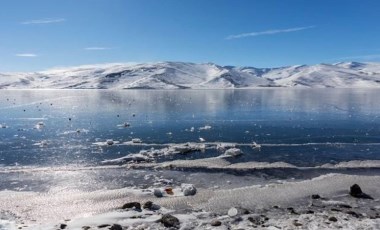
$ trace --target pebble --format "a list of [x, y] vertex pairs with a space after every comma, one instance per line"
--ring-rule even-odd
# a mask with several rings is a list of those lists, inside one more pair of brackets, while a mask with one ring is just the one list
[[212, 220], [210, 224], [212, 225], [210, 226], [221, 226], [222, 225], [221, 221], [217, 220]]
[[146, 209], [151, 209], [153, 205], [153, 202], [152, 201], [148, 201], [144, 203], [143, 208]]
[[328, 220], [333, 222], [337, 222], [337, 218], [333, 216], [331, 218], [330, 216]]
[[163, 197], [163, 194], [161, 190], [159, 189], [154, 189], [153, 194], [155, 195], [153, 196], [159, 197]]
[[237, 216], [238, 214], [238, 209], [234, 207], [233, 207], [229, 209], [228, 212], [228, 216], [233, 217]]

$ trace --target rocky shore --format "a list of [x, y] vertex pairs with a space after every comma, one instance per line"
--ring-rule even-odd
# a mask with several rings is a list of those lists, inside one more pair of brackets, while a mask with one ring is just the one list
[[[208, 211], [200, 209], [176, 210], [169, 209], [154, 202], [150, 201], [141, 202], [137, 201], [125, 203], [118, 208], [108, 213], [78, 220], [69, 220], [63, 223], [57, 225], [52, 229], [81, 229], [85, 230], [96, 229], [118, 230], [133, 229], [180, 229], [184, 230], [197, 229], [218, 229], [222, 230], [233, 229], [337, 229], [380, 229], [380, 200], [364, 192], [358, 184], [354, 184], [350, 188], [346, 188], [336, 196], [332, 197], [323, 196], [316, 193], [311, 195], [305, 199], [306, 203], [301, 205], [295, 203], [287, 206], [274, 205], [270, 207], [253, 209], [249, 209], [237, 206], [229, 208], [228, 210], [212, 211]], [[186, 189], [193, 191], [192, 193], [187, 193], [190, 199], [196, 197], [196, 189], [191, 185], [183, 185], [182, 192]], [[167, 190], [163, 192], [170, 196], [171, 191]], [[156, 198], [162, 196], [155, 193]], [[240, 197], [243, 201], [246, 198]]]

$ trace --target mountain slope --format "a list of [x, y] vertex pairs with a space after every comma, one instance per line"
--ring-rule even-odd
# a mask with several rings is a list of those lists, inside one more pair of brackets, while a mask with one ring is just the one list
[[8, 73], [0, 74], [0, 89], [32, 89], [41, 88], [64, 89], [205, 89], [228, 88], [275, 87], [373, 87], [380, 87], [380, 63], [369, 63], [347, 62], [332, 64], [321, 64], [310, 66], [305, 65], [275, 68], [264, 68], [221, 66], [211, 63], [200, 64], [181, 62], [159, 62], [155, 63], [137, 63], [93, 65], [55, 69], [40, 72], [28, 73]]

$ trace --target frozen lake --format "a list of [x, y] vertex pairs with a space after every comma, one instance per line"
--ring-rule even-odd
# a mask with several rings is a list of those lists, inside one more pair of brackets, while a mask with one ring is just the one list
[[[300, 166], [314, 166], [351, 160], [380, 160], [380, 102], [378, 98], [380, 90], [358, 89], [257, 89], [253, 90], [169, 90], [165, 91], [134, 90], [118, 91], [96, 90], [12, 90], [1, 92], [0, 107], [0, 138], [0, 165], [5, 166], [64, 166], [68, 165], [95, 166], [101, 161], [116, 158], [145, 149], [162, 148], [162, 144], [173, 143], [200, 142], [201, 137], [207, 142], [231, 142], [244, 144], [240, 147], [245, 154], [233, 160], [238, 162], [253, 161], [274, 162], [281, 161]], [[174, 159], [192, 159], [216, 156], [221, 154], [214, 150], [189, 154], [156, 158], [158, 162]], [[138, 137], [146, 146], [134, 146], [120, 144]], [[244, 145], [254, 142], [261, 144], [260, 152]], [[99, 146], [93, 143], [104, 142], [110, 139], [116, 143], [111, 146]], [[130, 123], [130, 127], [123, 127], [125, 122]]]

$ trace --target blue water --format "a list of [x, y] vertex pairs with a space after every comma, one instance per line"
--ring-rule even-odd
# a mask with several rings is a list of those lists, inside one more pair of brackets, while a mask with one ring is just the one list
[[[171, 143], [199, 142], [199, 136], [210, 142], [226, 142], [249, 143], [253, 141], [263, 145], [260, 152], [249, 147], [242, 147], [244, 155], [231, 161], [258, 161], [273, 162], [282, 161], [301, 166], [313, 166], [351, 160], [380, 160], [380, 90], [373, 89], [254, 89], [248, 90], [133, 90], [118, 91], [98, 90], [4, 90], [0, 92], [0, 123], [6, 128], [0, 128], [0, 165], [5, 166], [32, 166], [97, 165], [103, 160], [116, 158], [152, 147], [119, 145], [100, 147], [92, 143], [111, 139], [123, 142], [139, 137], [144, 143], [157, 144], [156, 148], [160, 148], [160, 144]], [[162, 161], [177, 159], [193, 159], [221, 155], [216, 150], [208, 150], [204, 153], [199, 152], [156, 159]], [[128, 121], [132, 125], [127, 128], [117, 126]], [[210, 130], [198, 130], [205, 125], [212, 126]], [[35, 128], [38, 122], [43, 122], [44, 126], [39, 129]], [[45, 140], [46, 146], [41, 147], [37, 144]], [[195, 132], [186, 131], [194, 126]]]

